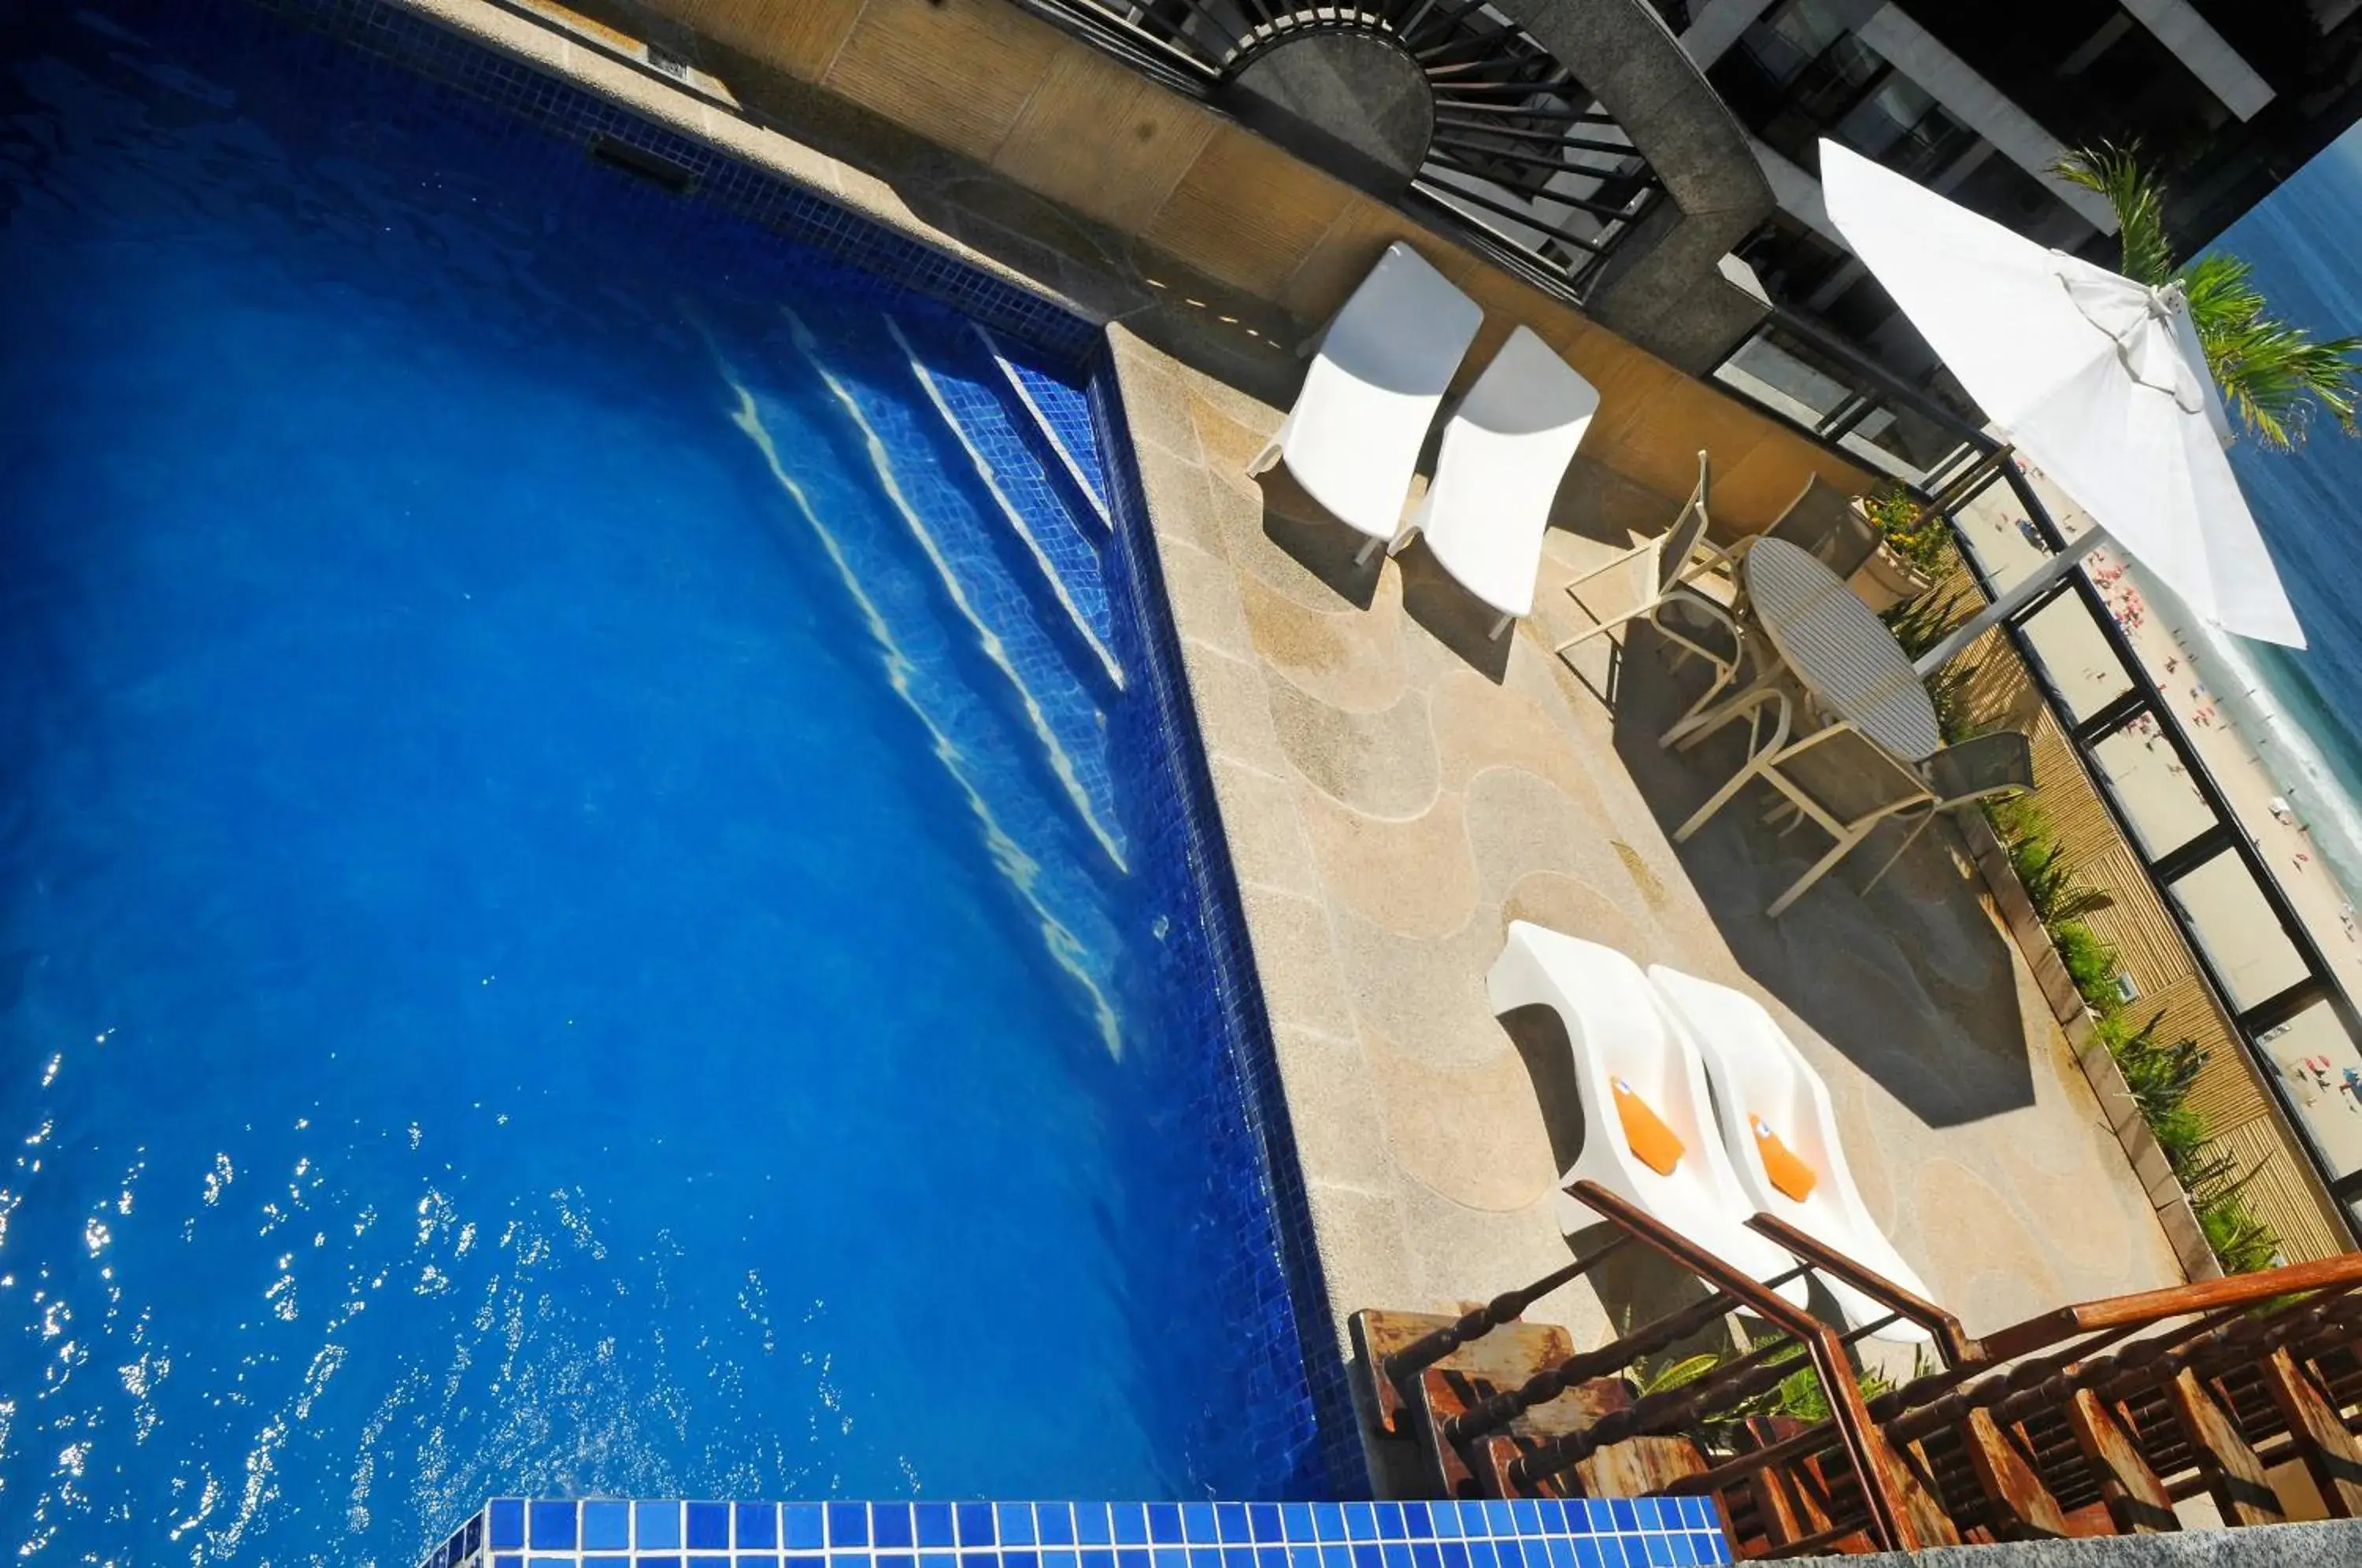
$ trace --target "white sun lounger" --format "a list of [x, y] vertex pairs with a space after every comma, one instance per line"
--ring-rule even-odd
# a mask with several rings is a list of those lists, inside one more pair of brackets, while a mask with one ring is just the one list
[[[1867, 1212], [1844, 1156], [1826, 1086], [1764, 1007], [1742, 992], [1655, 965], [1647, 976], [1664, 999], [1678, 1027], [1704, 1060], [1720, 1115], [1722, 1136], [1739, 1180], [1759, 1208], [1924, 1299], [1930, 1292]], [[1851, 1327], [1860, 1328], [1889, 1316], [1890, 1309], [1824, 1271], [1820, 1275]], [[1809, 1190], [1800, 1200], [1774, 1181], [1764, 1154], [1783, 1147], [1813, 1173]], [[1926, 1342], [1931, 1337], [1924, 1328], [1902, 1319], [1873, 1336], [1901, 1342]]]
[[1445, 426], [1433, 482], [1393, 547], [1399, 548], [1419, 532], [1438, 561], [1473, 595], [1497, 612], [1493, 636], [1531, 611], [1541, 546], [1554, 498], [1601, 400], [1596, 390], [1522, 325], [1512, 333]]
[[[1488, 999], [1497, 1014], [1534, 1003], [1553, 1007], [1565, 1025], [1586, 1121], [1582, 1152], [1562, 1179], [1562, 1187], [1587, 1178], [1635, 1204], [1693, 1242], [1755, 1279], [1768, 1281], [1795, 1269], [1797, 1262], [1784, 1249], [1745, 1225], [1754, 1209], [1741, 1188], [1711, 1118], [1706, 1083], [1699, 1058], [1636, 963], [1618, 951], [1520, 921], [1510, 923], [1504, 950], [1488, 975]], [[1618, 1088], [1650, 1110], [1679, 1142], [1678, 1158], [1662, 1173], [1634, 1143]], [[1562, 1231], [1572, 1235], [1596, 1218], [1563, 1190], [1556, 1202]], [[1801, 1308], [1809, 1298], [1804, 1279], [1778, 1286], [1780, 1293]]]
[[1404, 242], [1393, 243], [1322, 334], [1297, 402], [1272, 441], [1247, 469], [1258, 475], [1281, 460], [1315, 502], [1368, 539], [1355, 559], [1360, 562], [1397, 533], [1420, 449], [1446, 390], [1482, 322], [1482, 309]]

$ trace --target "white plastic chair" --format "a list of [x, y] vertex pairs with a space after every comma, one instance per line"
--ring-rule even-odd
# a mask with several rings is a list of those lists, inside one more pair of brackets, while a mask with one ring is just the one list
[[1419, 453], [1439, 405], [1482, 321], [1482, 309], [1404, 242], [1393, 244], [1322, 333], [1298, 397], [1276, 435], [1246, 470], [1255, 476], [1282, 460], [1308, 494], [1330, 513], [1368, 538], [1355, 558], [1360, 564], [1397, 534]]
[[1598, 392], [1528, 328], [1517, 326], [1445, 426], [1433, 482], [1391, 548], [1398, 550], [1419, 533], [1439, 562], [1463, 588], [1499, 613], [1490, 634], [1497, 639], [1512, 620], [1530, 613], [1543, 537], [1555, 495], [1600, 402]]
[[[1488, 974], [1488, 997], [1496, 1014], [1536, 1003], [1555, 1009], [1565, 1026], [1586, 1120], [1583, 1151], [1562, 1178], [1562, 1187], [1587, 1178], [1635, 1204], [1676, 1231], [1751, 1277], [1767, 1282], [1796, 1269], [1796, 1259], [1744, 1223], [1755, 1210], [1738, 1182], [1712, 1120], [1702, 1061], [1634, 961], [1612, 949], [1518, 920], [1509, 925], [1505, 948]], [[1631, 1147], [1617, 1106], [1615, 1085], [1619, 1081], [1655, 1113], [1680, 1141], [1682, 1152], [1669, 1173], [1661, 1174]], [[1587, 1209], [1562, 1189], [1555, 1206], [1562, 1231], [1572, 1235], [1595, 1220]], [[1800, 1278], [1776, 1286], [1782, 1295], [1802, 1308], [1809, 1296]]]
[[[1930, 1291], [1868, 1214], [1846, 1160], [1826, 1086], [1762, 1005], [1742, 992], [1658, 965], [1648, 969], [1647, 977], [1665, 1002], [1678, 1030], [1704, 1062], [1719, 1115], [1722, 1140], [1740, 1184], [1757, 1209], [1771, 1214], [1923, 1299]], [[1812, 1186], [1801, 1200], [1780, 1189], [1767, 1166], [1760, 1139], [1767, 1132], [1812, 1172]], [[1824, 1272], [1819, 1276], [1835, 1297], [1849, 1325], [1859, 1329], [1889, 1316], [1891, 1309]], [[1899, 1320], [1873, 1336], [1901, 1342], [1928, 1342], [1929, 1332], [1907, 1320]]]

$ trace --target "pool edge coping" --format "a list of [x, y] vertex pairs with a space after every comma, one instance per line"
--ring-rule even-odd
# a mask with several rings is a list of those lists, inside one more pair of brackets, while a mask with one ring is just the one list
[[763, 171], [1066, 314], [1094, 329], [1103, 329], [1121, 313], [1063, 291], [970, 246], [916, 213], [889, 182], [717, 103], [709, 92], [663, 78], [572, 36], [555, 17], [541, 17], [494, 0], [384, 0], [389, 4], [461, 35], [480, 46], [616, 104], [635, 115]]

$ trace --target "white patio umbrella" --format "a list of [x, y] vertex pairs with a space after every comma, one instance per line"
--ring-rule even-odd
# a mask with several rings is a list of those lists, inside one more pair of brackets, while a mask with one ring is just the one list
[[2180, 288], [2153, 289], [2029, 240], [1826, 139], [1820, 162], [1827, 209], [1838, 229], [1994, 425], [2099, 525], [1919, 660], [1922, 673], [1934, 670], [1986, 628], [2022, 607], [2112, 538], [2209, 621], [2241, 635], [2301, 647], [2304, 636], [2222, 447], [2231, 433]]

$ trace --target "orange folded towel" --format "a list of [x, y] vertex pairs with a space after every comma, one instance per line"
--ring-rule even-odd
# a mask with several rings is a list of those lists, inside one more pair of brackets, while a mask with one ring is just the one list
[[1794, 1201], [1803, 1202], [1817, 1183], [1817, 1172], [1791, 1150], [1760, 1118], [1749, 1112], [1749, 1119], [1767, 1176], [1774, 1188]]
[[1618, 1117], [1628, 1145], [1642, 1163], [1661, 1176], [1672, 1175], [1685, 1151], [1685, 1145], [1669, 1125], [1619, 1077], [1610, 1080]]

